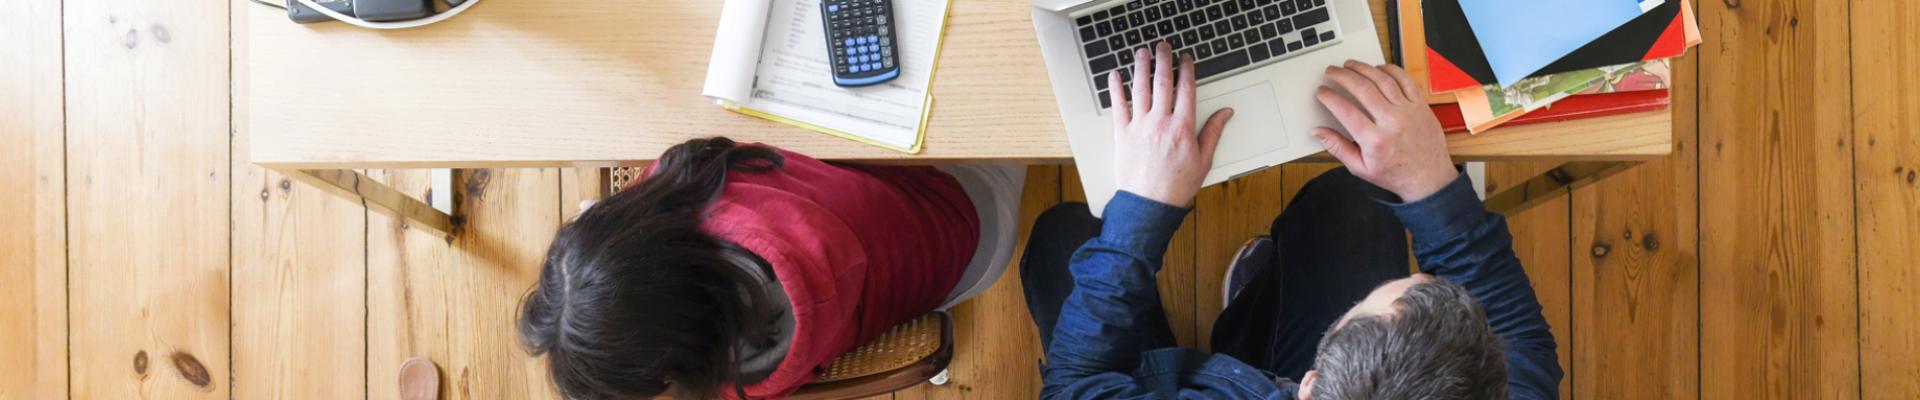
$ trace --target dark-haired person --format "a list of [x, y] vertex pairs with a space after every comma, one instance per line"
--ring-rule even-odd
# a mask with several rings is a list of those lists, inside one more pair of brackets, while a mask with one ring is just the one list
[[[1351, 140], [1323, 127], [1315, 135], [1346, 168], [1324, 174], [1307, 184], [1274, 222], [1271, 237], [1256, 238], [1237, 255], [1223, 286], [1227, 305], [1212, 331], [1213, 355], [1176, 347], [1153, 279], [1170, 240], [1199, 189], [1220, 132], [1232, 112], [1224, 109], [1195, 133], [1191, 56], [1182, 57], [1178, 80], [1169, 72], [1172, 57], [1164, 43], [1152, 54], [1138, 52], [1132, 96], [1116, 93], [1116, 158], [1135, 161], [1116, 166], [1118, 194], [1106, 207], [1103, 221], [1092, 218], [1083, 204], [1064, 205], [1045, 212], [1036, 224], [1020, 267], [1029, 307], [1045, 348], [1043, 398], [1101, 399], [1162, 398], [1353, 399], [1554, 399], [1561, 379], [1553, 337], [1513, 250], [1504, 218], [1484, 210], [1466, 178], [1451, 165], [1441, 129], [1405, 71], [1349, 62], [1326, 73], [1359, 103], [1325, 87], [1316, 95], [1351, 133]], [[1410, 232], [1422, 273], [1409, 276], [1406, 232]]]
[[535, 286], [524, 300], [518, 334], [535, 356], [546, 356], [554, 385], [564, 397], [580, 399], [633, 399], [668, 394], [682, 398], [763, 398], [784, 396], [813, 379], [816, 371], [840, 354], [868, 342], [892, 326], [969, 297], [989, 285], [1011, 258], [1023, 170], [1016, 167], [980, 166], [929, 167], [867, 166], [829, 163], [770, 147], [716, 138], [689, 141], [669, 149], [639, 182], [589, 207], [557, 232]]

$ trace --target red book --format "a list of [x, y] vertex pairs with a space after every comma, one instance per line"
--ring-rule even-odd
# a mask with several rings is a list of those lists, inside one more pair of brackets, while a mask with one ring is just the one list
[[[1669, 90], [1662, 90], [1576, 95], [1561, 100], [1545, 108], [1528, 113], [1500, 126], [1510, 126], [1554, 122], [1666, 109], [1670, 104]], [[1440, 104], [1430, 106], [1445, 131], [1449, 133], [1466, 132], [1467, 128], [1458, 104]]]

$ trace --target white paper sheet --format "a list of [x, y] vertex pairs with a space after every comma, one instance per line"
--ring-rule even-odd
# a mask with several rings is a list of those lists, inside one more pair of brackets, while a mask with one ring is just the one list
[[715, 36], [715, 42], [703, 88], [703, 95], [712, 98], [722, 106], [731, 106], [744, 101], [751, 94], [753, 79], [760, 54], [771, 0], [726, 0]]
[[[710, 96], [736, 100], [739, 106], [855, 136], [901, 149], [916, 147], [924, 114], [929, 103], [927, 95], [948, 7], [949, 0], [893, 0], [901, 75], [892, 81], [867, 87], [843, 88], [833, 84], [818, 0], [771, 0], [765, 16], [764, 33], [759, 44], [756, 68], [749, 79], [750, 94], [741, 96], [733, 92], [719, 93], [716, 88], [731, 88], [724, 84], [715, 85], [717, 67], [710, 65], [707, 88]], [[717, 41], [714, 62], [735, 62], [720, 59], [724, 42]], [[728, 30], [730, 16], [722, 16], [722, 31]], [[735, 3], [754, 0], [727, 0], [730, 9]]]

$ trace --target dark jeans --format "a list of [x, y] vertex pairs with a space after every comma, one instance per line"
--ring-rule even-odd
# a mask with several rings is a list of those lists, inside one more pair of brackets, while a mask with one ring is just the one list
[[[1216, 321], [1211, 342], [1215, 352], [1228, 355], [1277, 375], [1299, 380], [1311, 367], [1321, 337], [1328, 328], [1379, 284], [1410, 275], [1408, 242], [1401, 222], [1379, 199], [1393, 199], [1389, 193], [1348, 174], [1343, 168], [1318, 176], [1303, 188], [1270, 227], [1279, 252], [1227, 306]], [[1036, 222], [1020, 265], [1028, 305], [1044, 346], [1051, 346], [1052, 330], [1062, 304], [1075, 285], [1067, 265], [1074, 251], [1100, 233], [1101, 221], [1092, 217], [1084, 203], [1067, 203], [1048, 210]], [[1156, 304], [1157, 327], [1144, 332], [1158, 348], [1176, 346], [1162, 311]]]

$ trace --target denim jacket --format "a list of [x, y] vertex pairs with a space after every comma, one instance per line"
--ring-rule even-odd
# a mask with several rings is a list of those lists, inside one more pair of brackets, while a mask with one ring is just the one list
[[[1188, 211], [1121, 191], [1106, 207], [1102, 233], [1073, 254], [1070, 264], [1076, 287], [1063, 304], [1043, 369], [1042, 399], [1294, 399], [1298, 386], [1225, 355], [1211, 355], [1184, 348], [1149, 349], [1138, 329], [1160, 301], [1155, 278], [1170, 240]], [[1514, 252], [1505, 218], [1487, 211], [1475, 195], [1469, 180], [1463, 175], [1442, 190], [1416, 202], [1387, 204], [1411, 233], [1420, 269], [1463, 286], [1485, 307], [1492, 329], [1506, 341], [1511, 399], [1556, 399], [1563, 374], [1557, 363], [1556, 346], [1536, 296]]]

